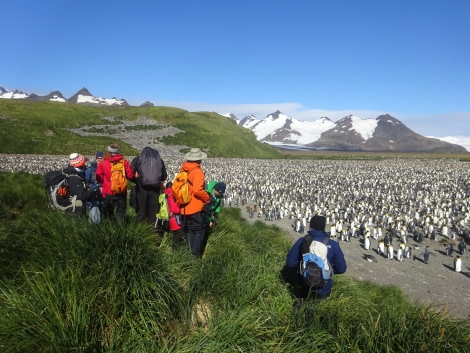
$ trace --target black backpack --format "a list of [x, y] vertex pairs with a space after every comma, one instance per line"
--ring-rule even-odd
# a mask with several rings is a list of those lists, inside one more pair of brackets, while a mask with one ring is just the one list
[[73, 200], [70, 194], [68, 183], [68, 175], [59, 170], [56, 171], [50, 171], [45, 174], [44, 181], [48, 203], [48, 207], [62, 211], [66, 211], [70, 208], [74, 207]]
[[161, 180], [162, 170], [162, 161], [158, 151], [155, 149], [149, 147], [145, 147], [142, 151], [140, 158], [140, 166], [138, 170], [139, 180], [140, 185], [144, 187], [158, 187]]

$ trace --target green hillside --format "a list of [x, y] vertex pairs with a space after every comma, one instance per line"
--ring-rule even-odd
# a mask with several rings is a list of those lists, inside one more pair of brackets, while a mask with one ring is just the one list
[[[71, 150], [78, 150], [85, 154], [94, 154], [98, 147], [105, 146], [113, 137], [113, 129], [95, 129], [101, 133], [109, 133], [109, 136], [81, 136], [67, 129], [87, 126], [92, 130], [93, 126], [109, 124], [118, 126], [124, 122], [129, 122], [143, 119], [156, 121], [164, 126], [172, 126], [184, 131], [173, 136], [164, 137], [159, 139], [162, 143], [169, 145], [182, 145], [200, 148], [207, 152], [209, 157], [282, 158], [282, 153], [268, 145], [259, 143], [252, 132], [237, 125], [230, 119], [215, 113], [205, 112], [189, 112], [181, 109], [169, 107], [109, 107], [49, 102], [33, 102], [5, 99], [0, 101], [0, 153], [23, 154], [35, 153], [42, 154], [65, 154]], [[129, 141], [120, 141], [122, 154], [134, 155], [138, 152]], [[133, 130], [158, 129], [159, 125], [150, 127], [137, 125], [132, 127]]]

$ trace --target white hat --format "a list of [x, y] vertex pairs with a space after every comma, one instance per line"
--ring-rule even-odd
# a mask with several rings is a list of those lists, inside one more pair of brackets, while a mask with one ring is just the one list
[[198, 148], [192, 148], [185, 156], [185, 160], [190, 161], [198, 161], [207, 158], [207, 154], [204, 152], [203, 152]]

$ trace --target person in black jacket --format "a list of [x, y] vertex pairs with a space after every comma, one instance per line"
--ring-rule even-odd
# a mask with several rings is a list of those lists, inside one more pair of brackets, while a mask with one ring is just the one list
[[156, 216], [159, 212], [159, 205], [158, 198], [165, 188], [162, 182], [166, 180], [167, 176], [166, 167], [157, 150], [150, 147], [145, 147], [140, 154], [132, 160], [131, 167], [134, 172], [134, 178], [132, 181], [136, 183], [135, 190], [137, 219], [142, 222], [147, 222], [152, 225], [156, 226]]
[[86, 215], [86, 201], [92, 201], [98, 197], [96, 190], [88, 190], [85, 183], [85, 164], [86, 160], [84, 156], [77, 153], [72, 153], [69, 157], [69, 164], [63, 171], [67, 176], [67, 180], [69, 191], [69, 195], [73, 206], [67, 210], [75, 214]]

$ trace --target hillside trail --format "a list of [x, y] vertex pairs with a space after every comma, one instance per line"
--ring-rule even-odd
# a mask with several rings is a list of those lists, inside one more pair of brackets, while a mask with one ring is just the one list
[[[377, 241], [373, 239], [371, 249], [366, 251], [358, 238], [352, 238], [350, 242], [338, 241], [345, 256], [347, 267], [346, 275], [360, 281], [369, 281], [382, 285], [393, 285], [399, 287], [408, 298], [412, 301], [431, 306], [436, 311], [449, 314], [449, 316], [460, 319], [470, 319], [470, 256], [467, 251], [462, 257], [462, 273], [455, 272], [453, 263], [455, 256], [459, 255], [455, 250], [452, 257], [446, 255], [445, 246], [438, 242], [426, 238], [424, 243], [412, 253], [412, 257], [401, 262], [396, 259], [388, 259], [377, 254]], [[251, 202], [242, 206], [238, 206], [241, 210], [242, 217], [250, 223], [258, 221], [277, 227], [283, 231], [293, 244], [298, 238], [304, 235], [296, 232], [292, 226], [292, 220], [287, 219], [268, 221], [257, 217], [256, 213], [252, 219], [246, 210], [247, 205], [253, 207]], [[432, 253], [428, 265], [424, 262], [422, 252], [428, 244]], [[378, 262], [369, 262], [363, 257], [366, 253], [374, 256]], [[394, 239], [393, 244], [396, 252], [398, 241]], [[330, 231], [330, 225], [327, 225], [326, 232]], [[414, 244], [411, 240], [410, 244]]]

